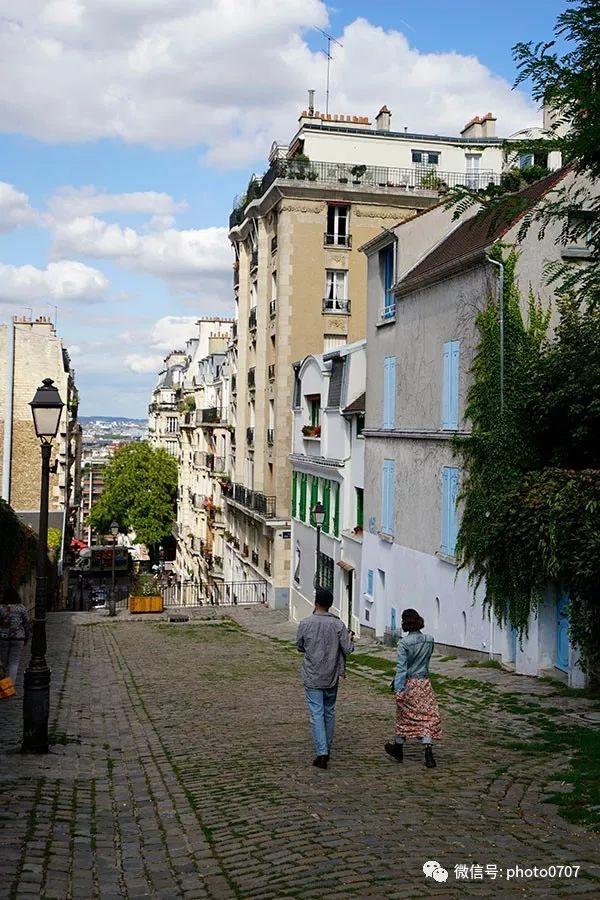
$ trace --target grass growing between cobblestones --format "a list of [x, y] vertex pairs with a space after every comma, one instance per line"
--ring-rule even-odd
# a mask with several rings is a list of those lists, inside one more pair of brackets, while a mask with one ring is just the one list
[[[530, 735], [527, 740], [502, 743], [505, 748], [548, 759], [548, 778], [567, 760], [568, 769], [555, 776], [565, 785], [569, 785], [572, 789], [551, 792], [545, 801], [557, 805], [563, 817], [569, 821], [600, 832], [600, 730], [578, 726], [567, 727], [557, 721], [563, 712], [558, 708], [525, 698], [520, 694], [501, 691], [495, 685], [468, 678], [454, 677], [431, 673], [431, 680], [438, 698], [444, 704], [444, 711], [462, 718], [471, 713], [494, 714], [494, 710], [520, 718], [519, 731]], [[348, 669], [360, 675], [360, 670], [369, 669], [376, 675], [394, 677], [395, 665], [392, 661], [367, 654], [355, 654], [348, 660]], [[587, 692], [569, 689], [562, 685], [566, 692], [558, 691], [554, 696], [585, 696]], [[386, 693], [390, 688], [381, 684], [380, 689]], [[492, 738], [490, 745], [497, 745]]]

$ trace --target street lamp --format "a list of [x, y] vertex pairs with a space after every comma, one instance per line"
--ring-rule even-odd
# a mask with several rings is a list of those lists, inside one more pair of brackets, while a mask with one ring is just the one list
[[49, 487], [50, 463], [52, 442], [57, 433], [64, 404], [52, 379], [44, 379], [30, 404], [36, 434], [41, 444], [41, 478], [35, 603], [30, 660], [24, 675], [23, 726], [22, 752], [48, 753], [48, 734], [50, 671], [45, 658], [46, 648], [47, 570]]
[[324, 523], [326, 511], [324, 506], [318, 500], [311, 510], [311, 514], [316, 527], [317, 536], [316, 541], [316, 562], [315, 585], [315, 593], [319, 586], [319, 571], [320, 549], [320, 543], [321, 529]]
[[113, 521], [110, 526], [110, 531], [113, 538], [112, 547], [112, 565], [111, 586], [111, 590], [109, 602], [109, 616], [114, 617], [116, 613], [115, 600], [115, 551], [118, 533], [119, 533], [119, 526], [117, 522]]

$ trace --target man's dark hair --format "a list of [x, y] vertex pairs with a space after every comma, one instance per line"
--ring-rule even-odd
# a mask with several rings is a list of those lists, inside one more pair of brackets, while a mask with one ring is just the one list
[[6, 605], [20, 605], [22, 601], [20, 596], [16, 589], [9, 585], [5, 589], [3, 593], [2, 603]]
[[410, 608], [403, 611], [402, 616], [402, 630], [406, 632], [412, 632], [421, 630], [424, 626], [424, 621], [420, 614], [415, 610]]
[[329, 610], [333, 603], [333, 594], [328, 589], [320, 587], [316, 589], [315, 596], [315, 604], [324, 609]]

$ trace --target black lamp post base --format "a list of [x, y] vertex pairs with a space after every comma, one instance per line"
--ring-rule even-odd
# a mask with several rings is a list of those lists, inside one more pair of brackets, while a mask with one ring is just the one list
[[26, 670], [24, 674], [23, 731], [22, 753], [32, 753], [43, 754], [49, 752], [48, 731], [49, 709], [50, 669], [46, 667]]

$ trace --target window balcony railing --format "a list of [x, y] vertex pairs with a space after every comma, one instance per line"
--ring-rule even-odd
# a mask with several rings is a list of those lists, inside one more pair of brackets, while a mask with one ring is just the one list
[[273, 428], [269, 428], [268, 430], [267, 428], [267, 445], [269, 446], [273, 446], [274, 442], [274, 430]]
[[350, 300], [346, 299], [342, 299], [324, 298], [322, 306], [323, 310], [323, 313], [330, 314], [350, 314]]
[[200, 424], [216, 424], [221, 421], [220, 410], [216, 407], [212, 407], [210, 408], [206, 408], [198, 411], [199, 415]]
[[251, 554], [251, 560], [253, 564], [258, 566], [259, 562], [259, 556], [258, 552], [253, 550]]
[[249, 367], [247, 375], [247, 381], [249, 389], [254, 389], [256, 385], [256, 378], [255, 367]]
[[248, 319], [248, 325], [250, 330], [255, 330], [257, 327], [257, 311], [255, 306], [250, 311]]
[[269, 306], [269, 314], [271, 319], [275, 319], [277, 312], [277, 301], [273, 299], [273, 300], [270, 301]]
[[275, 253], [277, 249], [278, 243], [278, 239], [277, 235], [274, 235], [271, 240], [271, 253]]
[[249, 555], [249, 548], [247, 544], [243, 544], [242, 553], [243, 557], [247, 558]]
[[380, 321], [386, 321], [395, 318], [397, 305], [394, 299], [394, 302], [384, 305], [380, 310]]
[[266, 575], [271, 576], [272, 572], [271, 568], [271, 564], [269, 560], [264, 560], [264, 571]]
[[237, 391], [237, 376], [232, 374], [231, 379], [231, 390], [234, 395]]
[[254, 444], [254, 428], [249, 426], [246, 430], [246, 441], [249, 446], [253, 446]]
[[250, 263], [250, 269], [252, 270], [258, 267], [258, 250], [256, 249], [252, 251]]
[[268, 367], [268, 380], [271, 382], [275, 380], [275, 368], [276, 370], [275, 364], [270, 364]]
[[331, 246], [351, 248], [352, 242], [352, 236], [349, 234], [345, 235], [325, 233], [324, 236], [324, 244], [327, 246]]
[[257, 513], [261, 516], [270, 519], [275, 518], [276, 512], [276, 497], [272, 496], [267, 496], [260, 492], [252, 490], [241, 484], [233, 483], [231, 494], [231, 499], [248, 509]]

